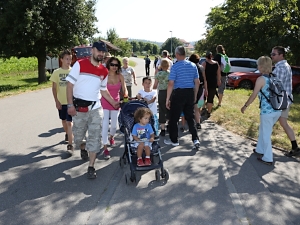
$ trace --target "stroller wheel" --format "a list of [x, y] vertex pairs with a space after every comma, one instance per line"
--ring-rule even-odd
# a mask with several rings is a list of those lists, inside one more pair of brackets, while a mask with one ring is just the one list
[[156, 169], [155, 174], [156, 181], [160, 181], [160, 172], [161, 171], [157, 170]]
[[164, 169], [162, 174], [162, 178], [166, 180], [167, 182], [169, 179], [169, 171], [168, 173], [167, 169]]
[[131, 177], [130, 178], [131, 182], [136, 182], [136, 176], [135, 172], [131, 172]]

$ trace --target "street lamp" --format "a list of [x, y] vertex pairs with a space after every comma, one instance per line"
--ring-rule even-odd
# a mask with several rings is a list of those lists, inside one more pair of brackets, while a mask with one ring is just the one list
[[172, 31], [170, 31], [171, 33], [171, 58], [172, 56]]

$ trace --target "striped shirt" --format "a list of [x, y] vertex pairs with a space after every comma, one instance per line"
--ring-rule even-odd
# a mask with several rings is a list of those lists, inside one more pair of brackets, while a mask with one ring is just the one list
[[[276, 75], [282, 82], [284, 88], [289, 96], [293, 99], [292, 90], [292, 71], [290, 66], [287, 62], [286, 60], [281, 60], [275, 64], [275, 68], [272, 73]], [[292, 103], [289, 97], [288, 100], [289, 104], [293, 104]]]
[[198, 78], [199, 78], [198, 70], [195, 64], [191, 62], [186, 60], [182, 60], [175, 63], [172, 67], [170, 72], [169, 79], [170, 80], [174, 81], [174, 89], [181, 88], [181, 89], [186, 88], [194, 88], [195, 83], [194, 80]]

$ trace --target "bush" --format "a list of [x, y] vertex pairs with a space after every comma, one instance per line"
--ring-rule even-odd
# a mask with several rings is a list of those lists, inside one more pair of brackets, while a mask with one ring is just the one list
[[11, 57], [11, 58], [6, 60], [2, 59], [0, 59], [0, 75], [3, 74], [21, 73], [31, 71], [36, 71], [38, 68], [38, 63], [37, 58], [33, 57], [25, 58], [21, 58]]

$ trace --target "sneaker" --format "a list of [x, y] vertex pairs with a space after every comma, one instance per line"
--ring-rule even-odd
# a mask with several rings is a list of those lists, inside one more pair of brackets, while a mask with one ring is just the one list
[[109, 158], [110, 160], [110, 154], [108, 150], [109, 149], [105, 149], [103, 153], [104, 157], [104, 159], [108, 160]]
[[160, 136], [165, 136], [166, 130], [164, 130], [162, 129], [160, 133]]
[[300, 154], [300, 148], [298, 148], [294, 150], [289, 151], [291, 152], [285, 153], [285, 156], [289, 157], [296, 156]]
[[113, 137], [109, 140], [110, 142], [111, 147], [112, 146], [115, 145], [115, 141]]
[[179, 142], [178, 141], [174, 143], [175, 142], [173, 142], [169, 139], [165, 139], [164, 142], [166, 145], [179, 146]]
[[97, 176], [95, 170], [95, 168], [94, 167], [90, 167], [89, 165], [87, 173], [87, 178], [90, 179], [95, 179]]
[[200, 147], [200, 143], [199, 140], [194, 140], [194, 146], [195, 148], [199, 148]]
[[73, 155], [74, 149], [72, 145], [68, 144], [67, 147], [67, 151], [72, 155]]
[[149, 158], [145, 158], [144, 166], [145, 165], [146, 166], [150, 166], [151, 164], [151, 159]]
[[198, 123], [197, 122], [196, 127], [199, 131], [201, 129], [201, 125], [202, 124]]
[[139, 166], [145, 166], [144, 162], [142, 158], [138, 158], [140, 159], [137, 159], [137, 166], [141, 167]]
[[85, 149], [81, 149], [81, 158], [84, 160], [88, 160], [88, 157], [89, 159], [88, 153]]
[[65, 134], [65, 142], [68, 142], [68, 134]]

